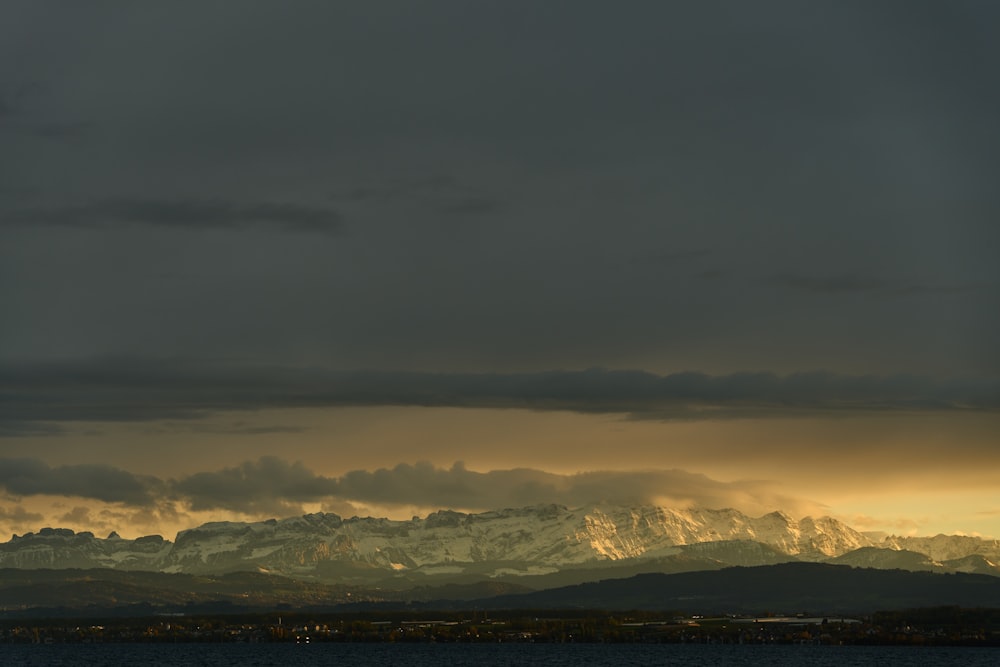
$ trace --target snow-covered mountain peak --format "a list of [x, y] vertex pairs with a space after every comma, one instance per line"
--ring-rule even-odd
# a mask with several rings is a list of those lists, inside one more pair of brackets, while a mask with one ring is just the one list
[[260, 570], [303, 577], [334, 576], [362, 569], [392, 573], [415, 571], [425, 574], [471, 568], [477, 572], [551, 572], [569, 567], [592, 567], [613, 562], [669, 557], [684, 552], [723, 562], [749, 563], [756, 559], [828, 560], [863, 548], [876, 548], [864, 558], [888, 562], [889, 550], [915, 552], [947, 567], [990, 571], [1000, 559], [1000, 543], [961, 536], [921, 538], [888, 537], [879, 542], [830, 517], [793, 519], [788, 513], [778, 511], [754, 517], [731, 508], [624, 506], [603, 504], [574, 508], [546, 505], [472, 513], [444, 510], [402, 521], [371, 517], [344, 518], [328, 512], [255, 522], [219, 521], [179, 532], [173, 543], [155, 535], [126, 541], [113, 532], [106, 540], [65, 529], [47, 528], [0, 545], [0, 567], [108, 567], [208, 574], [240, 570]]
[[945, 561], [957, 559], [976, 554], [981, 555], [995, 562], [1000, 560], [1000, 540], [992, 539], [985, 539], [962, 535], [949, 535], [939, 534], [932, 537], [913, 537], [887, 536], [878, 546], [897, 550], [909, 550], [923, 553], [936, 560]]

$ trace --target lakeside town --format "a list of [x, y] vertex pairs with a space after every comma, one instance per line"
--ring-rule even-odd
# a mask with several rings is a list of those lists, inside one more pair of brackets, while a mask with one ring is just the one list
[[731, 616], [671, 616], [652, 612], [612, 613], [597, 611], [552, 611], [472, 612], [448, 614], [303, 614], [189, 617], [176, 615], [141, 618], [94, 619], [10, 620], [0, 623], [0, 643], [37, 644], [70, 643], [130, 643], [243, 642], [248, 643], [397, 642], [471, 642], [762, 644], [1000, 646], [1000, 609], [963, 609], [958, 606], [877, 613], [860, 617], [795, 615]]

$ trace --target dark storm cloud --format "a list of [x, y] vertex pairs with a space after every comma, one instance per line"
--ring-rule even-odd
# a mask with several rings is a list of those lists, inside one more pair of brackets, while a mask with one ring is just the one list
[[37, 123], [28, 127], [27, 131], [34, 136], [47, 139], [60, 140], [69, 140], [79, 138], [94, 129], [94, 123], [87, 121], [66, 121], [60, 122], [55, 121], [51, 122]]
[[808, 292], [821, 293], [846, 292], [864, 292], [883, 289], [886, 283], [876, 277], [842, 275], [838, 276], [810, 276], [791, 274], [782, 274], [774, 277], [774, 281], [780, 285]]
[[191, 419], [223, 411], [274, 408], [359, 406], [405, 406], [532, 409], [626, 414], [638, 419], [704, 419], [865, 414], [885, 412], [972, 412], [1000, 410], [1000, 382], [979, 378], [945, 380], [913, 376], [852, 376], [821, 372], [780, 375], [764, 372], [712, 376], [695, 372], [660, 375], [639, 371], [598, 369], [510, 374], [464, 374], [381, 372], [338, 372], [315, 369], [268, 367], [226, 367], [188, 362], [152, 363], [106, 360], [89, 364], [7, 365], [0, 374], [0, 421], [8, 434], [28, 434], [39, 424], [64, 421], [144, 421], [160, 419]]
[[[294, 12], [248, 0], [237, 17], [225, 6], [76, 6], [66, 11], [31, 2], [0, 9], [0, 121], [6, 125], [0, 183], [32, 194], [0, 210], [0, 356], [7, 359], [83, 358], [111, 354], [220, 358], [235, 354], [267, 363], [453, 372], [588, 367], [779, 371], [833, 368], [847, 373], [997, 374], [996, 237], [1000, 94], [992, 84], [998, 63], [997, 8], [987, 3], [740, 2], [640, 3], [620, 8], [594, 2], [434, 2], [318, 3]], [[326, 245], [310, 234], [204, 234], [195, 245], [184, 230], [338, 231], [343, 214], [352, 234]], [[898, 294], [951, 295], [929, 306], [913, 298], [878, 304], [866, 294], [894, 296]], [[97, 227], [129, 228], [117, 235], [78, 233]], [[694, 280], [668, 273], [669, 267], [687, 268]], [[836, 295], [819, 306], [803, 297]]]
[[938, 285], [916, 284], [897, 287], [893, 290], [895, 294], [904, 296], [911, 295], [932, 295], [937, 294], [941, 295], [958, 294], [980, 291], [989, 291], [990, 285], [975, 283], [967, 284], [953, 284], [949, 285], [945, 284]]
[[525, 468], [480, 472], [468, 470], [460, 461], [450, 468], [439, 468], [424, 462], [374, 470], [354, 470], [335, 478], [315, 474], [300, 463], [290, 463], [271, 456], [227, 469], [196, 474], [172, 483], [171, 492], [194, 510], [225, 509], [241, 512], [288, 511], [304, 502], [337, 501], [385, 506], [438, 507], [483, 510], [553, 503], [576, 507], [599, 503], [664, 504], [668, 506], [736, 507], [757, 509], [782, 507], [794, 512], [808, 507], [809, 503], [774, 492], [772, 484], [756, 481], [719, 482], [706, 476], [677, 470], [625, 471], [598, 471], [566, 475]]
[[295, 503], [314, 502], [336, 494], [336, 483], [332, 480], [315, 474], [299, 462], [289, 463], [276, 457], [263, 457], [258, 460], [245, 462], [239, 466], [218, 471], [197, 473], [172, 483], [171, 491], [186, 501], [192, 510], [223, 509], [244, 512], [279, 511]]
[[21, 496], [46, 495], [80, 497], [109, 502], [145, 505], [152, 504], [160, 483], [153, 478], [135, 475], [109, 465], [93, 464], [62, 465], [53, 467], [35, 459], [21, 458], [0, 458], [0, 484], [8, 493]]
[[0, 438], [11, 437], [42, 436], [48, 436], [60, 434], [66, 432], [64, 428], [55, 423], [49, 422], [39, 422], [15, 420], [8, 421], [4, 420], [0, 420]]
[[671, 264], [704, 258], [712, 254], [712, 250], [708, 248], [698, 248], [694, 249], [684, 249], [640, 255], [637, 259], [649, 262]]
[[479, 472], [469, 470], [460, 462], [446, 470], [425, 462], [413, 465], [405, 464], [373, 471], [355, 470], [336, 479], [336, 495], [349, 501], [386, 505], [420, 505], [472, 509], [492, 509], [550, 503], [576, 507], [596, 503], [631, 504], [663, 504], [674, 507], [695, 505], [706, 507], [782, 506], [800, 509], [800, 501], [774, 494], [769, 484], [754, 481], [720, 482], [703, 475], [677, 470], [631, 471], [596, 471], [566, 475], [525, 468]]
[[94, 128], [95, 123], [87, 120], [73, 120], [57, 117], [39, 119], [33, 114], [31, 108], [33, 100], [43, 96], [44, 87], [37, 82], [23, 82], [4, 86], [0, 84], [0, 130], [51, 140], [72, 140], [83, 136]]
[[[335, 478], [317, 474], [300, 462], [290, 462], [270, 455], [229, 468], [195, 473], [175, 480], [136, 476], [122, 470], [96, 466], [62, 466], [54, 469], [35, 459], [9, 459], [0, 461], [0, 485], [11, 494], [80, 497], [131, 506], [154, 507], [167, 512], [174, 501], [193, 511], [225, 510], [249, 514], [289, 515], [301, 511], [303, 503], [329, 502], [483, 510], [554, 503], [575, 507], [598, 503], [663, 504], [669, 506], [738, 507], [754, 511], [778, 507], [791, 511], [806, 510], [810, 504], [775, 492], [772, 483], [748, 480], [724, 482], [681, 470], [597, 471], [565, 475], [527, 468], [473, 472], [459, 462], [446, 469], [423, 462], [373, 470], [353, 470]], [[86, 522], [87, 508], [77, 508], [62, 519]], [[5, 518], [29, 520], [33, 517], [13, 512]]]
[[34, 93], [38, 91], [40, 87], [37, 82], [19, 82], [17, 83], [0, 84], [0, 121], [11, 117], [20, 115], [24, 113], [26, 103]]
[[473, 218], [501, 212], [508, 208], [508, 203], [478, 187], [470, 185], [451, 175], [440, 174], [430, 177], [363, 184], [338, 191], [330, 196], [331, 200], [346, 205], [378, 206], [393, 205], [402, 206], [411, 215], [415, 212], [426, 212], [446, 214], [455, 217]]
[[498, 200], [485, 197], [468, 197], [444, 204], [441, 208], [442, 212], [457, 215], [469, 215], [474, 216], [498, 212], [503, 209], [503, 203]]
[[10, 225], [46, 225], [66, 227], [95, 228], [110, 226], [148, 225], [194, 230], [205, 229], [247, 229], [259, 225], [286, 231], [305, 232], [335, 232], [340, 229], [341, 217], [336, 210], [275, 202], [242, 203], [218, 200], [160, 200], [121, 198], [111, 198], [84, 204], [61, 206], [26, 208], [0, 212], [0, 221]]
[[59, 521], [64, 524], [71, 522], [75, 524], [84, 524], [95, 523], [88, 508], [81, 506], [76, 506], [73, 509], [59, 517]]
[[43, 515], [36, 513], [27, 511], [22, 506], [15, 506], [9, 509], [0, 505], [0, 521], [15, 525], [34, 523], [43, 520]]
[[197, 422], [183, 421], [166, 422], [157, 426], [157, 432], [183, 433], [212, 433], [232, 435], [253, 435], [284, 434], [295, 435], [308, 432], [310, 429], [306, 427], [280, 424], [261, 426], [250, 425], [240, 420], [227, 423], [212, 425]]
[[858, 293], [873, 292], [893, 296], [899, 296], [939, 294], [958, 294], [971, 291], [989, 289], [989, 285], [972, 283], [966, 284], [904, 284], [866, 275], [833, 275], [821, 276], [783, 273], [772, 277], [772, 281], [778, 285], [813, 294]]

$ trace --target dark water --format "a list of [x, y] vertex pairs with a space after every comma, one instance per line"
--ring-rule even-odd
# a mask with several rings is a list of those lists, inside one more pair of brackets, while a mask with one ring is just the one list
[[838, 667], [886, 665], [949, 665], [968, 667], [1000, 665], [1000, 650], [996, 648], [815, 646], [661, 645], [471, 644], [125, 644], [65, 645], [0, 645], [0, 664], [6, 666], [82, 666], [153, 665], [170, 667], [215, 666], [247, 667], [291, 664], [296, 667], [394, 665], [409, 667], [442, 667], [456, 665], [537, 665], [575, 667], [587, 665], [669, 665], [673, 666], [740, 665], [775, 667], [807, 665]]

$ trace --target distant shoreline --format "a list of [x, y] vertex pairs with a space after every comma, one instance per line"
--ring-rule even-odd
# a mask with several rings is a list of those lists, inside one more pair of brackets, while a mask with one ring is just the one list
[[665, 612], [612, 612], [596, 610], [521, 610], [487, 613], [482, 611], [406, 613], [369, 613], [271, 612], [264, 614], [182, 616], [178, 615], [122, 618], [11, 619], [0, 622], [0, 644], [205, 643], [321, 643], [325, 642], [436, 643], [601, 643], [734, 644], [790, 644], [900, 646], [1000, 646], [1000, 609], [970, 609], [942, 607], [879, 612], [860, 617], [753, 616], [677, 617]]

